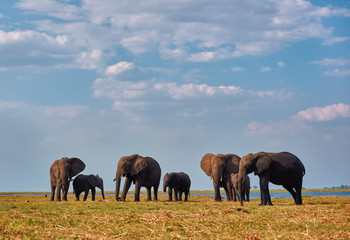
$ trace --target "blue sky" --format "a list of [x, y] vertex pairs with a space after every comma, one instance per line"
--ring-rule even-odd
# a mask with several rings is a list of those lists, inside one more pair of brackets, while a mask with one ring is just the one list
[[[350, 1], [344, 1], [265, 0], [259, 1], [203, 1], [191, 0], [181, 1], [45, 0], [5, 1], [0, 5], [0, 117], [1, 191], [49, 191], [49, 168], [53, 161], [64, 156], [81, 158], [86, 164], [85, 174], [97, 173], [105, 180], [105, 190], [114, 190], [114, 180], [118, 158], [135, 153], [155, 158], [161, 164], [162, 176], [167, 172], [184, 171], [190, 175], [193, 189], [212, 189], [212, 183], [200, 168], [201, 157], [206, 153], [234, 153], [240, 156], [253, 152], [264, 151], [276, 152], [289, 151], [298, 156], [307, 168], [303, 187], [312, 188], [349, 184], [350, 110]], [[258, 185], [258, 177], [251, 177], [253, 185]]]

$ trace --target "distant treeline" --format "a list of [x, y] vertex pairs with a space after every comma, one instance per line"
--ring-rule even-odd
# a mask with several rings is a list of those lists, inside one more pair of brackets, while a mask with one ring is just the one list
[[350, 186], [348, 185], [339, 185], [341, 186], [333, 187], [335, 186], [331, 187], [325, 187], [322, 189], [350, 189]]

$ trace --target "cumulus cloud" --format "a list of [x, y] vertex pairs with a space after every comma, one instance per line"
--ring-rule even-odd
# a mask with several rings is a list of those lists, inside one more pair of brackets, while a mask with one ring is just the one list
[[157, 91], [164, 91], [168, 93], [172, 98], [178, 100], [186, 98], [207, 97], [211, 97], [215, 95], [229, 95], [236, 96], [242, 94], [243, 90], [239, 87], [233, 86], [210, 86], [206, 84], [183, 84], [179, 86], [175, 83], [158, 83], [154, 86]]
[[333, 44], [342, 42], [346, 41], [350, 39], [349, 37], [333, 37], [335, 38], [330, 38], [326, 39], [321, 43], [324, 45], [333, 45]]
[[277, 66], [280, 68], [284, 68], [286, 66], [284, 62], [283, 61], [279, 61], [278, 63], [277, 61]]
[[261, 67], [260, 71], [263, 72], [268, 72], [272, 71], [271, 67]]
[[112, 65], [108, 67], [107, 68], [105, 72], [108, 75], [116, 75], [129, 70], [134, 68], [134, 64], [129, 62], [123, 61], [116, 64]]
[[338, 118], [342, 118], [346, 117], [346, 118], [350, 117], [350, 106], [349, 104], [339, 103], [340, 104], [327, 105], [329, 106], [311, 108], [301, 111], [297, 114], [297, 117], [302, 120], [311, 121], [330, 121]]
[[[136, 2], [131, 2], [120, 4], [112, 4], [107, 0], [96, 1], [98, 0], [85, 1], [80, 5], [65, 1], [47, 0], [43, 2], [38, 0], [22, 0], [14, 5], [34, 15], [53, 17], [65, 21], [39, 20], [31, 22], [37, 24], [38, 30], [43, 31], [52, 37], [59, 35], [68, 35], [70, 43], [74, 43], [77, 49], [82, 52], [91, 52], [91, 49], [99, 49], [105, 52], [117, 52], [117, 48], [123, 48], [137, 55], [153, 51], [159, 51], [160, 56], [167, 59], [175, 59], [184, 61], [201, 62], [215, 61], [240, 57], [250, 55], [258, 55], [267, 54], [277, 51], [293, 42], [301, 41], [312, 38], [328, 39], [329, 43], [345, 40], [332, 37], [333, 29], [323, 26], [320, 18], [334, 16], [349, 16], [349, 9], [341, 9], [330, 6], [321, 8], [313, 5], [306, 0], [294, 1], [284, 0], [239, 2], [223, 1], [213, 3], [194, 0], [186, 1], [180, 1], [168, 0], [166, 4], [160, 4], [156, 1]], [[196, 8], [196, 15], [192, 10]], [[106, 58], [99, 61], [106, 62]]]

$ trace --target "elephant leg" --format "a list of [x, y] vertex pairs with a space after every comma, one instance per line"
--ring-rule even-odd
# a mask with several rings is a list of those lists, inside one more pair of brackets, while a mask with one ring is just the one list
[[135, 199], [134, 201], [136, 202], [140, 201], [140, 193], [141, 185], [137, 180], [135, 183]]
[[288, 189], [288, 191], [292, 196], [295, 202], [296, 205], [297, 203], [297, 198], [296, 193], [293, 188], [292, 186], [288, 185], [282, 185], [287, 191]]
[[151, 187], [147, 187], [147, 201], [151, 201], [152, 200], [151, 195]]
[[81, 192], [75, 191], [76, 202], [77, 201], [79, 201], [79, 197]]
[[260, 182], [261, 198], [261, 204], [259, 205], [272, 205], [269, 193], [269, 189], [268, 186], [269, 182], [268, 178], [262, 177], [260, 177]]
[[169, 201], [172, 201], [172, 188], [169, 187], [168, 190]]
[[247, 202], [251, 201], [250, 200], [249, 198], [250, 192], [250, 190], [246, 190], [246, 193], [245, 191]]
[[91, 187], [92, 197], [92, 201], [95, 201], [95, 198], [96, 190], [94, 186], [92, 189]]
[[222, 201], [220, 193], [220, 189], [219, 185], [214, 182], [213, 182], [215, 194], [215, 201]]
[[68, 183], [63, 185], [63, 201], [68, 201], [67, 196], [69, 188], [69, 181]]
[[179, 201], [182, 201], [182, 196], [183, 192], [181, 191], [179, 191]]
[[51, 188], [51, 199], [49, 200], [54, 201], [54, 197], [56, 188], [57, 187], [52, 185]]
[[230, 191], [230, 187], [229, 189], [226, 185], [224, 188], [227, 200], [230, 201], [232, 201], [233, 197], [232, 196], [232, 191]]
[[185, 193], [185, 197], [184, 201], [188, 201], [188, 196], [189, 192], [187, 190]]
[[[122, 197], [122, 201], [125, 201], [126, 200], [126, 196], [129, 189], [131, 185], [131, 179], [127, 177], [126, 177], [123, 189]], [[135, 190], [136, 192], [136, 189]]]
[[175, 187], [174, 191], [175, 201], [178, 201], [179, 192]]
[[154, 192], [154, 200], [157, 201], [158, 199], [158, 186], [154, 186], [153, 188]]
[[89, 189], [86, 189], [84, 193], [84, 196], [83, 201], [86, 201], [89, 193]]
[[61, 201], [61, 197], [60, 192], [61, 192], [61, 188], [59, 185], [56, 190], [56, 201]]

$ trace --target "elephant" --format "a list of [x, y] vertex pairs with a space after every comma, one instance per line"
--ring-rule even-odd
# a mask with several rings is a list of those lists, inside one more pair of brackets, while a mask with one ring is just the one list
[[237, 173], [239, 169], [240, 157], [234, 154], [219, 154], [215, 155], [211, 153], [206, 153], [203, 157], [200, 164], [201, 168], [207, 175], [213, 179], [213, 183], [215, 194], [215, 201], [221, 201], [220, 188], [221, 187], [225, 188], [226, 196], [228, 201], [232, 201], [233, 199], [232, 187], [231, 178], [231, 173]]
[[126, 201], [126, 196], [132, 182], [135, 184], [135, 197], [134, 201], [140, 201], [140, 191], [141, 187], [146, 187], [147, 191], [147, 201], [153, 200], [151, 198], [151, 189], [153, 186], [154, 194], [154, 200], [157, 200], [158, 189], [160, 181], [161, 175], [161, 170], [160, 166], [157, 161], [150, 157], [143, 157], [137, 154], [134, 154], [129, 156], [125, 156], [120, 159], [117, 166], [116, 177], [115, 179], [116, 183], [115, 197], [117, 202], [119, 199], [119, 194], [121, 178], [125, 176], [125, 181], [121, 199], [122, 201]]
[[[302, 196], [301, 194], [303, 177], [305, 174], [305, 167], [298, 157], [288, 152], [273, 153], [261, 152], [253, 154], [249, 154], [242, 157], [239, 168], [238, 187], [240, 194], [242, 197], [243, 188], [246, 175], [254, 171], [254, 174], [259, 176], [261, 196], [261, 205], [272, 205], [268, 184], [270, 182], [277, 185], [281, 185], [290, 192], [294, 199], [296, 205], [302, 205]], [[240, 198], [241, 205], [243, 205], [243, 199]]]
[[[238, 173], [233, 174], [232, 172], [231, 174], [231, 180], [233, 188], [233, 197], [234, 201], [237, 201], [237, 196], [239, 195], [238, 186]], [[249, 176], [246, 176], [245, 178], [243, 190], [243, 200], [249, 202], [250, 188], [250, 180]]]
[[101, 189], [102, 198], [105, 199], [104, 194], [103, 179], [97, 175], [89, 174], [91, 175], [86, 175], [80, 174], [74, 179], [73, 183], [73, 187], [77, 202], [78, 200], [79, 202], [79, 197], [81, 193], [81, 192], [85, 192], [84, 196], [83, 201], [87, 201], [86, 200], [90, 189], [92, 193], [92, 201], [96, 200], [95, 199], [95, 197], [96, 189], [95, 191], [96, 186]]
[[186, 173], [182, 172], [177, 173], [175, 172], [171, 172], [170, 174], [168, 173], [164, 176], [163, 181], [163, 189], [165, 193], [166, 191], [167, 186], [168, 188], [169, 201], [172, 201], [172, 193], [174, 188], [174, 191], [175, 201], [179, 201], [178, 200], [182, 201], [182, 192], [183, 194], [184, 192], [185, 196], [184, 202], [188, 200], [189, 191], [190, 189], [191, 181], [189, 177]]
[[63, 201], [67, 201], [67, 195], [69, 187], [69, 184], [72, 178], [84, 170], [85, 166], [84, 162], [77, 158], [70, 158], [64, 157], [59, 160], [57, 160], [51, 165], [50, 170], [51, 193], [51, 201], [54, 201], [55, 190], [57, 186], [56, 201], [61, 201], [61, 189], [63, 193]]

